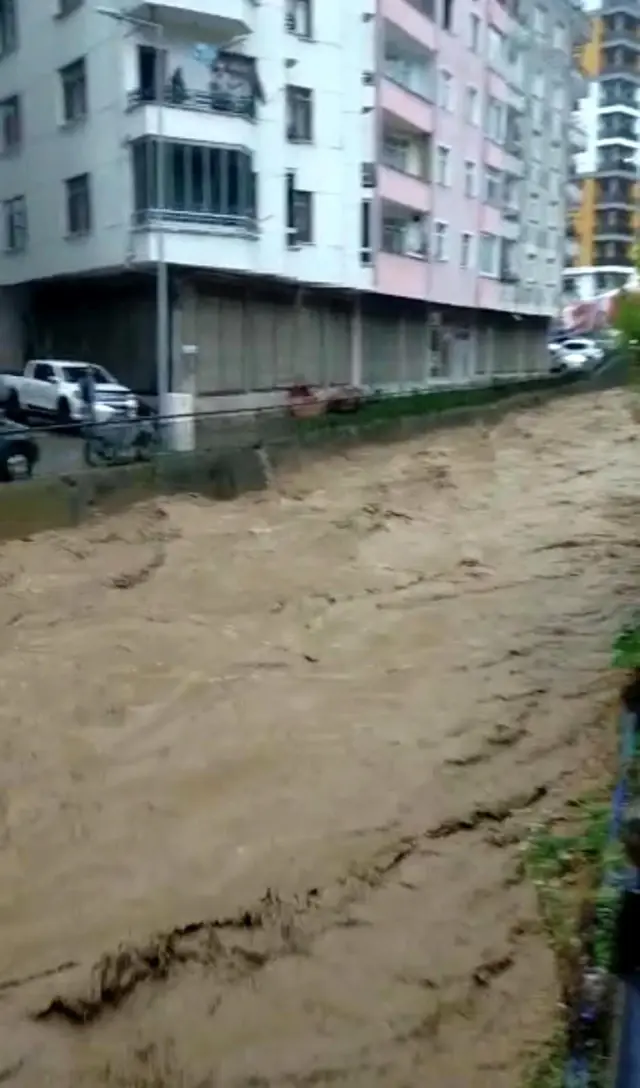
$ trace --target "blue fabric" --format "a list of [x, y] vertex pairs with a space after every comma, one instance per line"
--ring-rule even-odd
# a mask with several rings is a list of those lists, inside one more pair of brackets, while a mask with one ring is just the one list
[[[615, 1056], [616, 1067], [615, 1088], [640, 1088], [640, 980], [635, 979], [623, 983], [623, 997], [618, 1052]], [[613, 798], [613, 824], [618, 834], [627, 800], [626, 775], [627, 767], [634, 753], [636, 731], [639, 725], [634, 715], [625, 710], [621, 716], [621, 776]], [[630, 868], [623, 876], [624, 885], [631, 890], [640, 891], [640, 872]]]
[[[640, 1088], [640, 979], [624, 984], [623, 1001], [618, 1053], [614, 1055], [615, 1069], [615, 1088]], [[610, 843], [619, 838], [628, 798], [627, 769], [634, 755], [638, 725], [635, 715], [623, 708], [620, 718], [620, 762], [618, 779], [612, 797], [610, 832]], [[591, 1078], [588, 1055], [583, 1053], [570, 1056], [565, 1068], [564, 1088], [588, 1088]], [[604, 884], [640, 891], [640, 871], [628, 869], [621, 872], [612, 869], [603, 875]], [[589, 1010], [585, 1007], [581, 1012], [581, 1017], [585, 1020]]]

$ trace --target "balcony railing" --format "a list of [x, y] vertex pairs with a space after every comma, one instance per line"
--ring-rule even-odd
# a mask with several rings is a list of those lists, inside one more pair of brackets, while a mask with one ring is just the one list
[[433, 98], [434, 72], [430, 66], [417, 64], [397, 58], [391, 58], [385, 57], [383, 67], [383, 77], [395, 83], [410, 93], [430, 102]]
[[171, 208], [139, 208], [133, 213], [132, 224], [136, 229], [153, 229], [161, 224], [178, 229], [183, 228], [209, 231], [213, 233], [235, 234], [250, 238], [257, 238], [259, 233], [258, 221], [255, 217], [244, 214], [221, 214], [205, 210], [201, 211]]
[[[173, 108], [232, 115], [252, 120], [256, 118], [256, 98], [252, 95], [234, 95], [216, 90], [204, 91], [197, 91], [189, 89], [176, 93], [167, 87], [162, 104]], [[143, 106], [156, 104], [156, 96], [153, 92], [139, 89], [127, 93], [127, 109], [132, 110]]]
[[603, 30], [603, 41], [606, 45], [618, 43], [632, 49], [640, 48], [640, 36], [635, 28], [623, 28], [605, 27]]
[[428, 253], [428, 247], [426, 237], [417, 237], [417, 232], [412, 225], [394, 221], [383, 221], [382, 232], [382, 250], [395, 255], [426, 259]]

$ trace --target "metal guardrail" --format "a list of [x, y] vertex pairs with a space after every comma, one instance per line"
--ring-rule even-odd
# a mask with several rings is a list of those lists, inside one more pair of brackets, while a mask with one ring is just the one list
[[[427, 389], [370, 390], [364, 394], [355, 411], [326, 410], [306, 418], [302, 412], [296, 414], [287, 403], [271, 407], [201, 410], [189, 415], [180, 414], [161, 418], [141, 400], [145, 412], [139, 423], [154, 427], [157, 441], [150, 443], [149, 456], [155, 456], [170, 450], [172, 444], [164, 439], [178, 422], [192, 420], [195, 431], [195, 444], [197, 452], [218, 451], [260, 444], [272, 446], [290, 445], [344, 429], [373, 429], [406, 416], [438, 415], [450, 409], [488, 408], [512, 396], [547, 390], [568, 390], [579, 384], [575, 376], [533, 374], [527, 375], [503, 375], [471, 381], [462, 385], [441, 381]], [[76, 471], [85, 463], [82, 438], [87, 438], [82, 424], [69, 425], [53, 421], [29, 426], [23, 433], [35, 440], [41, 448], [41, 462], [36, 468], [36, 475], [65, 475]], [[119, 415], [112, 420], [93, 425], [102, 435], [111, 428], [125, 430], [136, 423]]]

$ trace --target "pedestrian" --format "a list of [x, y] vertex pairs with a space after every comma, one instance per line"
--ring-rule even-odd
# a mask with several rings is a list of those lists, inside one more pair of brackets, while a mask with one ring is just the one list
[[89, 463], [96, 419], [96, 377], [93, 366], [88, 366], [83, 373], [79, 383], [84, 409], [85, 456]]

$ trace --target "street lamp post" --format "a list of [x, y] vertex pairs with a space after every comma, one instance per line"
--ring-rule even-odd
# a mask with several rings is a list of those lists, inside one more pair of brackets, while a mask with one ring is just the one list
[[165, 203], [166, 181], [166, 167], [164, 117], [165, 86], [163, 64], [164, 29], [160, 22], [138, 17], [128, 12], [105, 7], [97, 7], [96, 12], [117, 21], [142, 29], [152, 30], [156, 41], [155, 84], [154, 88], [157, 116], [156, 150], [154, 166], [155, 210], [158, 217], [156, 224], [156, 378], [159, 417], [161, 422], [161, 434], [164, 430], [163, 421], [168, 417], [169, 383], [169, 289], [164, 232], [162, 219]]

